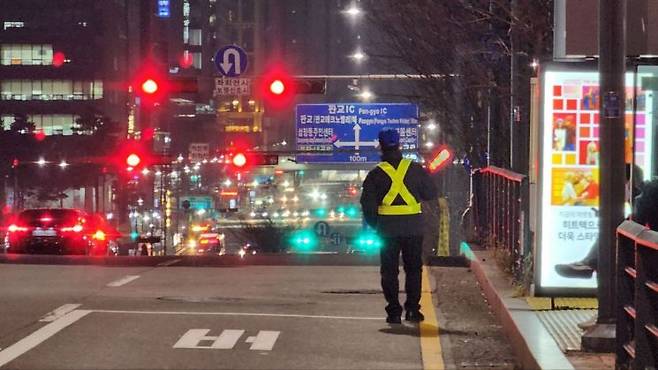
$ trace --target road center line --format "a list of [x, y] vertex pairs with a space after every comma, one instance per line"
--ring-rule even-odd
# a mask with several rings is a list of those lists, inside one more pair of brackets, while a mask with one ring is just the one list
[[93, 311], [87, 310], [74, 310], [37, 330], [31, 334], [12, 345], [0, 351], [0, 367], [1, 367], [37, 346], [63, 329], [69, 326]]
[[107, 284], [108, 287], [119, 287], [129, 283], [139, 278], [141, 276], [137, 275], [128, 275], [120, 279]]
[[49, 313], [40, 320], [40, 322], [52, 322], [56, 320], [81, 306], [81, 304], [65, 304]]
[[384, 320], [384, 317], [363, 317], [341, 316], [308, 315], [294, 314], [257, 313], [227, 312], [203, 312], [181, 311], [148, 311], [112, 310], [105, 310], [102, 309], [98, 310], [92, 310], [93, 312], [98, 313], [130, 314], [163, 315], [194, 315], [201, 316], [205, 315], [216, 316], [245, 316], [268, 317], [302, 318], [321, 319], [355, 320]]
[[423, 266], [422, 275], [422, 286], [421, 305], [422, 309], [425, 314], [425, 320], [419, 323], [421, 353], [424, 369], [441, 370], [445, 369], [445, 365], [443, 360], [442, 349], [439, 334], [439, 328], [431, 293], [431, 286], [429, 280], [429, 266]]

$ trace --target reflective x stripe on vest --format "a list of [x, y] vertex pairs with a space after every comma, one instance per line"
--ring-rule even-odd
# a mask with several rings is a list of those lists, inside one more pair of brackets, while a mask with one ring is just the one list
[[[392, 182], [389, 190], [383, 199], [381, 204], [378, 208], [378, 215], [411, 215], [421, 213], [421, 206], [410, 192], [404, 183], [404, 179], [412, 161], [408, 159], [403, 159], [396, 170], [394, 167], [387, 162], [383, 162], [377, 165], [390, 177]], [[391, 205], [399, 194], [405, 203], [404, 205]]]

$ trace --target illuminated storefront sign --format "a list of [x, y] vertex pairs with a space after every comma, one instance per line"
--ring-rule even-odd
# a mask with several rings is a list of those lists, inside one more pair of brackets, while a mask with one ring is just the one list
[[[583, 260], [598, 237], [599, 225], [598, 209], [599, 205], [599, 115], [600, 101], [598, 74], [595, 70], [553, 70], [549, 67], [542, 78], [542, 103], [541, 134], [540, 211], [537, 229], [538, 235], [538, 290], [573, 288], [596, 288], [596, 275], [589, 279], [566, 278], [556, 274], [555, 265]], [[650, 178], [652, 165], [652, 146], [653, 128], [652, 95], [637, 88], [636, 110], [633, 114], [633, 94], [634, 74], [629, 72], [626, 76], [626, 163], [633, 162], [632, 144], [635, 135], [635, 164], [644, 170], [644, 179]], [[633, 120], [637, 123], [633, 131]], [[637, 80], [642, 81], [642, 73]]]
[[161, 18], [169, 18], [170, 16], [170, 0], [157, 0], [157, 16]]

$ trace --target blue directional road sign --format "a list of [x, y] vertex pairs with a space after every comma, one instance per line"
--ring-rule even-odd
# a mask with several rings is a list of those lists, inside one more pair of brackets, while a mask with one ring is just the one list
[[418, 149], [418, 135], [419, 111], [417, 105], [404, 103], [341, 103], [339, 104], [302, 104], [296, 106], [296, 138], [297, 150], [303, 153], [297, 155], [297, 161], [309, 163], [317, 162], [330, 163], [359, 163], [378, 162], [380, 158], [378, 147], [378, 133], [383, 129], [395, 129], [399, 131], [401, 148], [404, 152], [416, 153]]
[[238, 77], [246, 71], [248, 63], [247, 54], [242, 48], [234, 45], [228, 45], [219, 49], [216, 54], [214, 60], [215, 65], [219, 73], [227, 77]]

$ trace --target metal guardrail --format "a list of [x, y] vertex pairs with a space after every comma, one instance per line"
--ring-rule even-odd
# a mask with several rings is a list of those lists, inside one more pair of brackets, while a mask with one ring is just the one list
[[528, 242], [529, 225], [528, 218], [529, 196], [529, 184], [527, 176], [503, 169], [491, 166], [474, 172], [473, 177], [474, 195], [473, 199], [475, 208], [475, 224], [480, 242], [488, 248], [495, 248], [506, 253], [510, 260], [509, 268], [517, 282], [522, 282], [527, 267], [525, 261], [529, 251]]
[[617, 228], [617, 311], [616, 334], [617, 338], [616, 351], [616, 369], [656, 369], [658, 362], [658, 233], [632, 221], [626, 221]]

